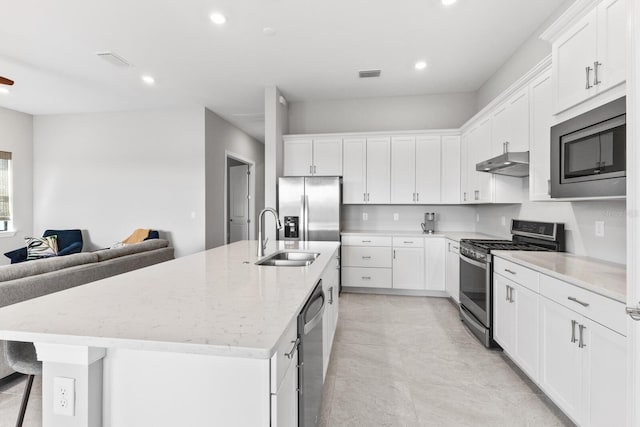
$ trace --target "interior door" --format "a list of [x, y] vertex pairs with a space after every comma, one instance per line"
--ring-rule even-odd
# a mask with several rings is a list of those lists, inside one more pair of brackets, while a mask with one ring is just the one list
[[229, 244], [241, 240], [247, 240], [249, 235], [249, 184], [248, 165], [243, 165], [239, 166], [234, 166], [229, 168]]

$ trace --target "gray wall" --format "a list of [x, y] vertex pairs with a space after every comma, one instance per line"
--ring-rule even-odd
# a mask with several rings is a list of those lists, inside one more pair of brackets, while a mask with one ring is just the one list
[[225, 229], [225, 179], [226, 173], [225, 164], [226, 152], [230, 152], [255, 163], [255, 211], [253, 215], [253, 223], [255, 228], [257, 214], [264, 205], [264, 182], [265, 166], [264, 145], [255, 139], [209, 110], [205, 108], [205, 130], [206, 188], [206, 248], [212, 248], [226, 244]]
[[[565, 223], [567, 252], [588, 256], [626, 265], [626, 200], [606, 201], [598, 201], [564, 202], [528, 202], [521, 205], [497, 205], [479, 206], [477, 210], [480, 220], [475, 227], [477, 231], [504, 237], [509, 237], [509, 220], [513, 218]], [[605, 221], [605, 237], [595, 237], [595, 221]], [[501, 226], [501, 216], [506, 216], [507, 226]]]
[[511, 56], [477, 91], [476, 107], [476, 111], [479, 111], [492, 101], [492, 100], [516, 81], [534, 66], [551, 53], [551, 45], [545, 41], [539, 40], [539, 35], [565, 11], [576, 0], [565, 0], [559, 7]]
[[289, 103], [289, 134], [337, 132], [380, 131], [458, 128], [475, 113], [475, 93], [456, 93], [415, 96], [387, 97], [337, 100], [321, 100]]
[[[0, 254], [25, 246], [24, 238], [34, 235], [33, 223], [33, 116], [4, 108], [0, 108], [0, 150], [12, 152], [13, 176], [13, 229], [17, 232], [13, 235], [0, 233]], [[0, 264], [8, 264], [11, 260], [1, 255]]]

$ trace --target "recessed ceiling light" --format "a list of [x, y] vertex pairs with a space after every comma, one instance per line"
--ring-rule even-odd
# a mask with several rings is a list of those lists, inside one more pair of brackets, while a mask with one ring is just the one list
[[263, 30], [263, 34], [267, 36], [273, 36], [276, 34], [276, 30], [273, 28], [269, 27], [265, 27]]
[[155, 83], [155, 79], [152, 76], [148, 75], [144, 75], [140, 78], [144, 81], [143, 82], [149, 85], [153, 85]]
[[9, 89], [4, 87], [0, 87], [0, 94], [6, 95], [10, 93]]
[[442, 4], [446, 6], [454, 4], [457, 0], [442, 0]]
[[226, 17], [220, 13], [214, 13], [210, 15], [210, 18], [213, 23], [220, 25], [224, 24], [226, 21]]
[[426, 68], [427, 67], [427, 63], [424, 61], [418, 61], [420, 62], [416, 62], [415, 67], [416, 70], [422, 70]]

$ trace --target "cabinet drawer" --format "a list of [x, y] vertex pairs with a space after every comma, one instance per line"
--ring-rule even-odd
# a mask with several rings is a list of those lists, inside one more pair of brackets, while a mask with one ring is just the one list
[[543, 274], [540, 274], [540, 294], [582, 315], [615, 331], [625, 336], [627, 335], [625, 305], [622, 303], [594, 293], [590, 291]]
[[342, 265], [348, 267], [364, 267], [387, 268], [392, 268], [392, 247], [354, 247], [344, 246], [342, 252]]
[[279, 342], [275, 353], [271, 358], [271, 378], [270, 385], [271, 393], [276, 393], [280, 384], [288, 370], [291, 368], [296, 369], [297, 357], [289, 358], [287, 354], [294, 354], [297, 337], [297, 319], [294, 319], [290, 324]]
[[418, 237], [393, 237], [392, 242], [394, 247], [420, 247], [420, 248], [424, 247], [424, 238]]
[[539, 292], [539, 273], [533, 270], [500, 258], [494, 256], [493, 272], [499, 274], [537, 293]]
[[360, 287], [383, 288], [392, 288], [392, 270], [389, 268], [368, 268], [346, 267], [342, 267], [342, 285], [348, 287]]
[[354, 235], [348, 236], [342, 236], [342, 245], [345, 246], [388, 246], [388, 247], [392, 246], [392, 238], [388, 236], [376, 236]]

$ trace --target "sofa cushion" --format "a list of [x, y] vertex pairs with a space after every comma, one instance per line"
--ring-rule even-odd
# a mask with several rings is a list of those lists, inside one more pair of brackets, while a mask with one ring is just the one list
[[94, 253], [79, 253], [61, 257], [52, 257], [40, 259], [25, 263], [14, 264], [0, 267], [0, 282], [18, 279], [30, 276], [37, 275], [70, 267], [78, 265], [97, 262], [99, 257]]
[[168, 247], [169, 241], [162, 239], [154, 239], [148, 240], [139, 243], [129, 244], [113, 249], [105, 249], [94, 252], [97, 256], [99, 261], [103, 261], [133, 254]]
[[25, 238], [27, 250], [27, 260], [33, 260], [57, 255], [58, 251], [57, 239], [56, 235], [41, 237], [43, 238], [31, 237]]

